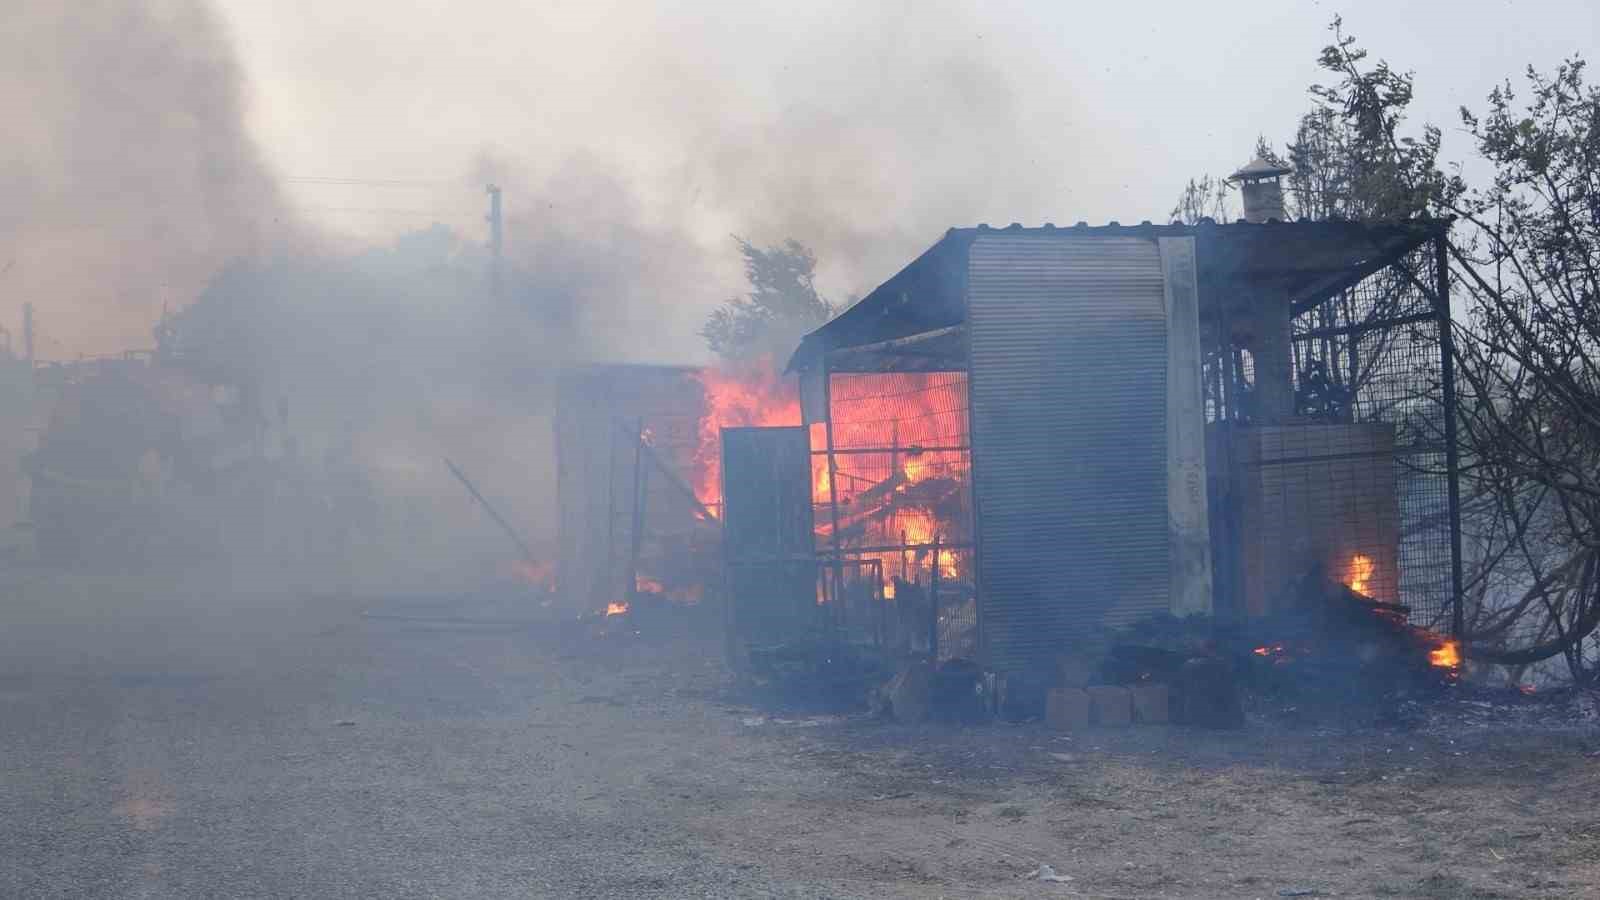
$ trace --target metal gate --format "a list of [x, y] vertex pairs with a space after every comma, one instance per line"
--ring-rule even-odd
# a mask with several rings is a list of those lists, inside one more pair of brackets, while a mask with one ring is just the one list
[[818, 622], [809, 440], [805, 427], [744, 427], [721, 429], [724, 513], [723, 541], [728, 587], [728, 621], [731, 634], [744, 642], [768, 642], [797, 637]]

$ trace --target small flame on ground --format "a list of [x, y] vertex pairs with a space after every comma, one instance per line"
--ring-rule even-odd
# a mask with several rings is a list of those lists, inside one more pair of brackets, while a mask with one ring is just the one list
[[663, 594], [667, 593], [663, 585], [659, 580], [643, 575], [636, 575], [636, 593], [648, 593]]
[[1355, 554], [1351, 559], [1348, 565], [1345, 583], [1352, 591], [1370, 597], [1369, 584], [1375, 570], [1375, 564], [1371, 557], [1363, 554]]
[[611, 617], [621, 615], [625, 615], [629, 610], [629, 605], [625, 602], [613, 602], [607, 605], [605, 612], [606, 617]]
[[1429, 653], [1429, 658], [1431, 665], [1442, 668], [1457, 669], [1461, 664], [1461, 659], [1458, 642], [1453, 640], [1447, 640], [1438, 648]]

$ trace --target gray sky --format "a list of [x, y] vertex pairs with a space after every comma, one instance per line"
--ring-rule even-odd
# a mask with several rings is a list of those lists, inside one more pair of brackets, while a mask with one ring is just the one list
[[[536, 183], [572, 153], [600, 161], [636, 191], [644, 219], [680, 226], [714, 247], [731, 230], [773, 240], [787, 233], [817, 246], [834, 293], [867, 290], [951, 224], [1162, 218], [1186, 176], [1240, 165], [1258, 132], [1280, 142], [1306, 106], [1305, 86], [1320, 77], [1313, 61], [1335, 12], [1375, 55], [1418, 72], [1417, 113], [1450, 128], [1461, 103], [1478, 105], [1496, 80], [1595, 47], [1600, 17], [1593, 2], [1495, 3], [1426, 2], [1130, 3], [888, 3], [863, 14], [859, 3], [570, 3], [221, 0], [253, 88], [250, 127], [283, 175], [407, 179], [465, 179], [488, 152]], [[342, 231], [369, 235], [416, 222], [422, 209], [468, 228], [481, 228], [482, 190], [471, 184], [402, 188], [295, 184], [290, 193], [314, 218]], [[962, 76], [983, 84], [971, 100], [1008, 109], [957, 110]], [[972, 131], [924, 127], [942, 108]], [[873, 236], [884, 246], [841, 254], [838, 243]], [[747, 157], [708, 169], [705, 159], [724, 152]], [[786, 166], [808, 170], [799, 184], [787, 183]], [[782, 123], [794, 115], [814, 119], [795, 131]]]
[[[553, 271], [560, 285], [603, 283], [605, 296], [579, 298], [594, 314], [648, 340], [625, 353], [689, 358], [706, 308], [740, 287], [730, 232], [769, 242], [792, 236], [817, 249], [826, 291], [837, 298], [871, 289], [952, 225], [1163, 219], [1188, 176], [1232, 171], [1262, 132], [1279, 144], [1291, 133], [1335, 11], [1374, 54], [1418, 73], [1417, 115], [1453, 129], [1459, 104], [1478, 105], [1497, 80], [1595, 47], [1600, 17], [1592, 0], [1527, 3], [1372, 2], [1182, 3], [757, 2], [678, 4], [485, 0], [213, 0], [216, 22], [203, 13], [208, 0], [116, 0], [115, 7], [140, 8], [137, 53], [129, 51], [125, 24], [77, 6], [27, 12], [17, 45], [40, 53], [10, 53], [21, 79], [55, 78], [51, 88], [87, 109], [1, 151], [21, 155], [14, 184], [0, 177], [19, 251], [8, 291], [39, 297], [58, 353], [143, 342], [162, 303], [183, 304], [226, 254], [271, 246], [273, 230], [300, 235], [309, 220], [318, 246], [364, 243], [439, 220], [481, 237], [485, 179], [505, 183], [511, 253], [524, 265]], [[184, 159], [139, 135], [166, 111], [160, 133], [180, 152], [242, 123], [226, 149], [229, 171]], [[94, 60], [126, 56], [126, 73], [162, 72], [141, 91]], [[250, 138], [269, 175], [279, 178], [289, 213], [251, 169]], [[114, 193], [129, 199], [114, 230], [103, 224], [99, 202]], [[109, 137], [82, 132], [109, 109], [126, 118]], [[77, 69], [49, 47], [86, 39]], [[94, 278], [82, 266], [86, 235], [99, 233]], [[13, 114], [44, 100], [0, 89]], [[80, 179], [86, 156], [105, 181], [92, 189]], [[140, 159], [136, 181], [118, 168], [122, 156]], [[156, 249], [143, 236], [180, 233], [191, 232]], [[220, 186], [194, 188], [196, 164]], [[1452, 159], [1466, 150], [1459, 138], [1446, 144]], [[327, 184], [327, 178], [404, 184]]]

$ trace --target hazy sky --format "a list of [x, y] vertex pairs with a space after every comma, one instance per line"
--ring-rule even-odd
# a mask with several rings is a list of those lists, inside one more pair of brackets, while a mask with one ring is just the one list
[[837, 297], [870, 289], [953, 225], [1163, 219], [1188, 176], [1232, 171], [1263, 132], [1281, 145], [1301, 112], [1335, 11], [1374, 54], [1417, 72], [1417, 113], [1449, 128], [1500, 79], [1595, 47], [1600, 21], [1594, 0], [1535, 3], [1370, 2], [1178, 3], [757, 2], [678, 4], [485, 0], [105, 0], [100, 4], [28, 8], [0, 67], [0, 102], [23, 133], [0, 150], [0, 196], [0, 234], [14, 249], [6, 292], [36, 298], [57, 354], [148, 343], [148, 323], [164, 304], [183, 305], [227, 254], [273, 246], [273, 234], [323, 230], [317, 246], [369, 241], [441, 220], [481, 239], [487, 178], [506, 185], [509, 249], [520, 264], [546, 271], [599, 319], [617, 318], [659, 358], [685, 358], [697, 349], [693, 330], [709, 306], [740, 287], [730, 232], [769, 242], [792, 236], [817, 249], [826, 291]]
[[[762, 182], [788, 164], [817, 168], [817, 184], [828, 187], [826, 163], [787, 159], [785, 116], [815, 116], [831, 134], [808, 133], [796, 151], [810, 155], [847, 147], [839, 162], [864, 163], [862, 172], [833, 172], [856, 195], [824, 209], [899, 243], [891, 254], [823, 260], [835, 291], [867, 289], [950, 224], [1161, 218], [1189, 173], [1231, 171], [1261, 131], [1281, 142], [1306, 104], [1305, 86], [1320, 77], [1313, 61], [1336, 11], [1373, 54], [1418, 72], [1418, 113], [1450, 127], [1461, 103], [1478, 105], [1497, 79], [1595, 47], [1600, 17], [1594, 2], [1494, 3], [1425, 2], [1123, 3], [632, 3], [342, 0], [221, 0], [253, 87], [252, 128], [281, 174], [375, 179], [468, 179], [486, 150], [540, 178], [573, 152], [613, 165], [638, 191], [647, 216], [686, 223], [700, 239], [715, 240], [728, 231], [846, 227], [793, 207], [818, 198]], [[482, 190], [471, 182], [432, 189], [293, 185], [292, 196], [333, 227], [360, 232], [395, 228], [430, 212], [478, 228]], [[999, 79], [1000, 90], [974, 99], [1012, 103], [993, 120], [953, 108], [951, 119], [993, 127], [990, 134], [929, 129], [879, 140], [880, 157], [857, 145], [853, 129], [885, 137], [872, 119], [935, 116], [960, 93], [938, 79], [962, 76], [935, 66], [963, 62], [973, 80]], [[694, 159], [729, 145], [769, 157], [729, 186]], [[961, 203], [945, 206], [905, 194], [960, 193]], [[892, 195], [871, 188], [875, 174], [896, 187]], [[995, 187], [982, 192], [951, 184], [957, 178]], [[800, 233], [795, 237], [829, 247], [829, 235]]]

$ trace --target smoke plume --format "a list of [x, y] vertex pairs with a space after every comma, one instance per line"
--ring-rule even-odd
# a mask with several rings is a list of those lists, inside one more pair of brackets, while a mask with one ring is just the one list
[[0, 258], [0, 295], [5, 295], [8, 327], [21, 301], [32, 300], [40, 310], [41, 356], [58, 356], [150, 346], [150, 327], [163, 305], [188, 303], [224, 260], [286, 244], [298, 229], [243, 125], [243, 78], [223, 28], [209, 4], [198, 0], [103, 0], [91, 3], [12, 3], [0, 32], [0, 108], [7, 110], [6, 140], [0, 142]]

